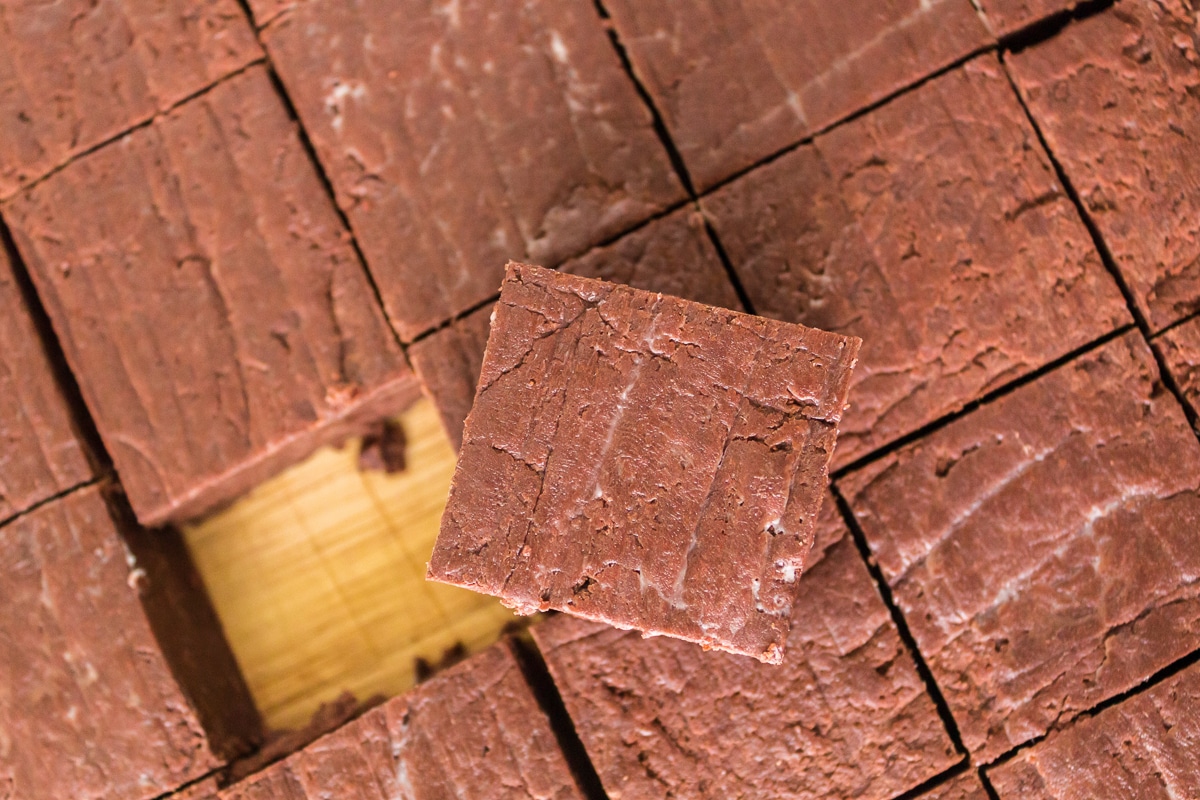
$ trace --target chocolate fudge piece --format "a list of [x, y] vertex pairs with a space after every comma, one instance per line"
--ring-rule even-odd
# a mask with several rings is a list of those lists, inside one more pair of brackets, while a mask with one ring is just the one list
[[183, 790], [174, 794], [170, 795], [169, 800], [217, 800], [218, 796], [218, 784], [215, 777], [210, 777], [190, 786]]
[[583, 800], [547, 720], [530, 690], [508, 643], [502, 642], [426, 682], [408, 694], [386, 703], [269, 769], [221, 792], [220, 800], [320, 800], [331, 797], [382, 800], [405, 798], [409, 800]]
[[123, 139], [81, 159], [10, 202], [10, 223], [83, 393], [139, 518], [147, 525], [195, 516], [235, 497], [315, 449], [390, 414], [411, 397], [413, 377], [379, 309], [362, 267], [265, 71], [256, 66]]
[[759, 314], [863, 337], [865, 347], [851, 389], [852, 403], [841, 423], [836, 464], [841, 466], [1130, 321], [1118, 287], [1104, 269], [1088, 233], [1061, 187], [994, 55], [981, 57], [737, 180], [701, 201]]
[[1181, 391], [1185, 400], [1194, 412], [1200, 413], [1200, 318], [1196, 318], [1184, 324], [1166, 331], [1154, 340], [1153, 344], [1162, 356], [1167, 368]]
[[0, 199], [14, 193], [21, 184], [37, 179], [82, 152], [113, 137], [263, 56], [237, 0], [65, 0], [49, 3], [38, 0], [14, 0], [0, 5]]
[[968, 771], [920, 795], [920, 800], [989, 800], [989, 796], [976, 772]]
[[[743, 309], [699, 215], [686, 207], [633, 232], [610, 245], [594, 249], [559, 266], [561, 271], [602, 279], [735, 310]], [[427, 393], [432, 397], [454, 446], [461, 447], [463, 424], [472, 404], [486, 346], [492, 308], [490, 304], [409, 347], [409, 355]]]
[[1200, 713], [1200, 666], [1194, 665], [1175, 676], [1017, 754], [1013, 759], [989, 772], [989, 778], [1003, 800], [1086, 800], [1103, 797], [1169, 799], [1195, 797], [1200, 787]]
[[922, 652], [955, 717], [965, 744], [984, 764], [1013, 747], [1060, 726], [1101, 701], [1130, 688], [1200, 644], [1200, 546], [1200, 446], [1174, 397], [1162, 388], [1154, 361], [1141, 336], [1130, 332], [845, 479], [842, 486]]
[[38, 509], [0, 529], [0, 654], [0, 671], [5, 677], [0, 696], [0, 728], [4, 757], [0, 759], [0, 789], [13, 800], [40, 798], [152, 798], [199, 778], [254, 743], [260, 730], [257, 714], [178, 534], [129, 530], [124, 541], [97, 487], [87, 487]]
[[1162, 3], [1151, 0], [1125, 0], [1107, 11], [1069, 26], [1059, 36], [1010, 56], [1006, 61], [1037, 123], [1102, 236], [1143, 315], [1155, 331], [1200, 308], [1200, 184], [1192, 178], [1200, 155], [1200, 109], [1195, 96], [1200, 89], [1200, 57], [1197, 53], [1197, 18], [1189, 3]]
[[26, 308], [24, 298], [6, 251], [0, 243], [0, 522], [54, 496], [89, 481], [93, 473], [74, 429], [70, 410], [58, 384], [37, 330]]
[[969, 0], [845, 0], [836, 4], [817, 0], [770, 0], [748, 4], [731, 0], [715, 0], [701, 4], [682, 4], [667, 0], [605, 0], [604, 4], [638, 75], [655, 103], [698, 188], [705, 189], [790, 144], [880, 100], [986, 44], [990, 38]]
[[669, 635], [778, 663], [783, 657], [796, 581], [803, 570], [859, 340], [541, 268], [509, 263], [441, 530], [430, 563], [429, 578], [494, 595], [523, 615], [551, 608], [651, 634]]
[[684, 192], [653, 129], [651, 116], [624, 71], [590, 0], [496, 5], [479, 0], [462, 0], [432, 14], [425, 0], [315, 0], [298, 6], [265, 29], [264, 40], [358, 238], [395, 329], [406, 342], [495, 295], [507, 258], [527, 258], [554, 266], [684, 198]]
[[938, 774], [958, 760], [933, 704], [831, 500], [823, 505], [818, 534], [817, 562], [800, 582], [787, 658], [781, 666], [760, 665], [739, 656], [710, 652], [670, 639], [649, 638], [561, 615], [531, 628], [576, 728], [610, 796], [626, 799], [657, 798], [890, 798]]
[[1076, 0], [979, 0], [979, 5], [989, 26], [998, 37], [1014, 33], [1025, 27], [1045, 20], [1061, 12], [1072, 10], [1077, 6]]

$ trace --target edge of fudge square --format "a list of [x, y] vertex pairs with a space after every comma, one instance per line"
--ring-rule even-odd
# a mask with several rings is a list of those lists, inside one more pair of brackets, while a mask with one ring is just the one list
[[839, 482], [971, 752], [984, 763], [1067, 722], [1104, 700], [1131, 688], [1200, 645], [1200, 445], [1174, 396], [1162, 386], [1154, 357], [1136, 331], [1107, 343]]
[[1153, 340], [1152, 345], [1162, 356], [1168, 371], [1173, 377], [1186, 402], [1195, 414], [1200, 414], [1200, 316], [1161, 334]]
[[989, 800], [989, 797], [977, 773], [973, 770], [968, 771], [930, 790], [919, 795], [919, 800]]
[[1001, 37], [1014, 33], [1026, 27], [1045, 20], [1059, 13], [1073, 10], [1078, 4], [1078, 0], [978, 0], [978, 5], [984, 18], [995, 35]]
[[523, 615], [552, 608], [651, 635], [668, 635], [778, 663], [783, 657], [796, 582], [804, 568], [859, 340], [599, 281], [509, 262], [440, 533], [430, 561], [429, 578], [494, 595]]

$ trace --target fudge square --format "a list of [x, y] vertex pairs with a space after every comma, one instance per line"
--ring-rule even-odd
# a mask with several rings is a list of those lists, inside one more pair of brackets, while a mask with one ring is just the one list
[[583, 800], [583, 795], [515, 656], [512, 644], [504, 640], [317, 741], [282, 762], [219, 793], [220, 800], [324, 800], [328, 798], [356, 798], [370, 800]]
[[651, 635], [670, 635], [778, 664], [783, 656], [796, 582], [805, 565], [859, 340], [532, 266], [510, 263], [494, 318], [474, 406], [467, 420], [459, 463], [429, 568], [430, 578], [492, 594], [523, 615], [552, 608]]
[[727, 653], [705, 652], [685, 642], [664, 638], [647, 639], [597, 623], [559, 615], [531, 629], [574, 725], [609, 795], [627, 800], [679, 798], [814, 800], [831, 797], [886, 800], [927, 781], [960, 760], [889, 614], [832, 500], [822, 504], [811, 563], [797, 594], [787, 658], [781, 666], [759, 664]]
[[950, 424], [922, 440], [839, 482], [958, 725], [965, 745], [982, 764], [1065, 723], [1104, 700], [1131, 688], [1200, 645], [1200, 445], [1174, 396], [1163, 389], [1153, 356], [1135, 331], [1122, 336]]
[[1168, 371], [1173, 377], [1184, 399], [1195, 413], [1200, 414], [1200, 318], [1196, 318], [1166, 331], [1153, 340], [1154, 347], [1161, 355]]

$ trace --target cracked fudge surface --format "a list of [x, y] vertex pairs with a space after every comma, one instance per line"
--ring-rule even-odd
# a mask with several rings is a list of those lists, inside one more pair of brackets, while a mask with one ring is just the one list
[[279, 763], [219, 793], [220, 800], [323, 800], [331, 797], [382, 800], [584, 800], [544, 714], [539, 707], [508, 642], [502, 642], [435, 677], [405, 695], [387, 702]]
[[1200, 644], [1200, 446], [1175, 398], [1161, 386], [1154, 359], [1135, 331], [1118, 338], [839, 482], [970, 750], [982, 763], [1062, 725], [1098, 702], [1133, 687]]
[[1172, 375], [1184, 398], [1194, 412], [1200, 415], [1200, 317], [1165, 332], [1154, 340], [1153, 345], [1162, 355], [1168, 371]]
[[1055, 15], [1075, 8], [1078, 0], [978, 0], [978, 4], [989, 27], [997, 37], [1012, 34], [1024, 28], [1046, 20]]
[[987, 774], [1002, 800], [1089, 800], [1108, 796], [1130, 800], [1172, 800], [1195, 797], [1200, 780], [1200, 665], [1194, 664], [1173, 677], [1023, 751]]
[[1007, 57], [1009, 68], [1045, 138], [1101, 234], [1131, 292], [1137, 306], [1155, 331], [1200, 308], [1200, 183], [1195, 178], [1200, 152], [1200, 61], [1197, 20], [1192, 2], [1160, 2], [1156, 0], [1123, 0], [1111, 9], [1066, 27], [1059, 36]]
[[510, 262], [484, 360], [480, 382], [429, 572], [431, 578], [494, 595], [522, 614], [552, 608], [650, 634], [670, 635], [778, 663], [783, 655], [796, 585], [807, 556], [859, 340], [594, 280]]
[[975, 771], [969, 771], [920, 795], [918, 800], [989, 800], [989, 796]]
[[378, 307], [362, 267], [263, 67], [254, 67], [125, 138], [80, 159], [7, 204], [7, 218], [91, 412], [139, 518], [147, 525], [192, 517], [234, 498], [323, 445], [403, 408], [414, 394], [415, 380]]
[[665, 638], [646, 639], [593, 622], [558, 616], [531, 628], [576, 729], [610, 796], [630, 800], [677, 797], [812, 800], [831, 797], [886, 800], [931, 778], [958, 761], [934, 705], [831, 499], [821, 509], [811, 566], [799, 586], [786, 659], [782, 665], [762, 665], [736, 655], [703, 651], [687, 643]]
[[685, 198], [647, 109], [630, 82], [590, 0], [499, 4], [476, 0], [461, 0], [432, 11], [427, 0], [310, 0], [277, 19], [264, 30], [264, 40], [360, 244], [395, 330], [406, 342], [495, 295], [507, 258], [529, 259], [552, 266], [620, 233]]

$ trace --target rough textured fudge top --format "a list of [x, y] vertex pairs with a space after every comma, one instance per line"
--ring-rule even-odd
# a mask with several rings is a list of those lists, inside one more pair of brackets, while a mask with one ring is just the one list
[[502, 643], [433, 678], [405, 696], [390, 701], [271, 768], [221, 792], [220, 800], [323, 800], [331, 797], [379, 800], [583, 800], [544, 715], [529, 688], [508, 643]]
[[966, 402], [1129, 321], [1128, 311], [1116, 286], [1103, 267], [1085, 227], [1060, 185], [995, 57], [985, 55], [845, 125], [705, 198], [703, 203], [758, 313], [862, 337], [864, 346], [851, 388], [851, 404], [841, 424], [836, 464], [842, 465], [961, 406]]
[[769, 0], [751, 3], [726, 0], [684, 5], [670, 0], [604, 0], [637, 72], [658, 108], [695, 182], [703, 189], [786, 146], [914, 82], [988, 42], [987, 32], [968, 0], [845, 0], [841, 2]]
[[1046, 19], [1060, 12], [1072, 9], [1077, 5], [1076, 0], [978, 0], [980, 6], [989, 26], [998, 37], [1013, 33], [1025, 27]]
[[626, 800], [679, 797], [698, 798], [891, 798], [942, 771], [958, 760], [933, 705], [858, 553], [830, 501], [823, 506], [818, 534], [817, 562], [800, 584], [787, 658], [782, 666], [760, 665], [739, 656], [703, 651], [686, 643], [663, 638], [645, 639], [595, 623], [560, 615], [532, 629], [584, 745], [610, 796]]
[[1174, 397], [1162, 389], [1154, 362], [1142, 338], [1131, 332], [959, 420], [844, 481], [843, 487], [921, 650], [953, 712], [966, 745], [984, 762], [1063, 723], [1104, 699], [1126, 690], [1200, 644], [1200, 550], [1195, 543], [1200, 520], [1200, 447]]
[[[684, 208], [623, 237], [611, 245], [594, 249], [561, 265], [561, 271], [598, 278], [741, 311], [741, 305], [717, 253], [703, 227], [702, 219], [689, 208]], [[408, 351], [414, 367], [438, 408], [447, 431], [456, 448], [461, 446], [463, 424], [473, 402], [489, 331], [492, 308], [490, 304], [411, 346]]]
[[73, 156], [118, 134], [263, 55], [236, 0], [12, 0], [0, 6], [0, 198], [12, 194], [20, 184], [40, 177]]
[[1059, 36], [1011, 56], [1007, 62], [1049, 144], [1097, 226], [1142, 311], [1156, 330], [1200, 307], [1200, 182], [1195, 180], [1195, 165], [1200, 156], [1200, 56], [1197, 52], [1197, 20], [1188, 3], [1128, 0], [1105, 12], [1069, 26]]
[[806, 558], [859, 340], [539, 268], [510, 263], [496, 313], [473, 409], [430, 569], [430, 577], [497, 596], [522, 614], [552, 608], [651, 634], [667, 634], [778, 663], [782, 657], [796, 584]]
[[989, 796], [975, 771], [968, 771], [949, 781], [920, 795], [920, 800], [988, 800]]
[[265, 72], [256, 66], [141, 130], [76, 162], [10, 203], [10, 222], [91, 411], [137, 513], [145, 524], [197, 514], [232, 498], [311, 451], [349, 417], [387, 415], [394, 395], [409, 395], [411, 375], [377, 305], [360, 264]]
[[527, 258], [552, 266], [627, 228], [685, 196], [652, 126], [651, 116], [624, 72], [590, 0], [501, 4], [464, 0], [431, 14], [426, 0], [321, 0], [302, 4], [266, 29], [266, 44], [355, 230], [395, 328], [406, 341], [495, 294], [502, 277], [501, 267], [508, 258]]
[[[125, 548], [97, 488], [86, 488], [39, 509], [0, 530], [0, 608], [0, 671], [5, 677], [0, 693], [0, 748], [0, 787], [11, 800], [150, 798], [204, 775], [246, 743], [235, 743], [232, 750], [206, 736], [194, 694], [181, 689], [173, 675], [189, 672], [187, 663], [167, 659], [141, 603], [161, 622], [172, 621], [176, 640], [188, 634], [179, 621], [200, 611], [162, 608], [158, 601], [169, 598], [195, 600], [194, 596], [159, 580], [165, 577], [152, 551], [145, 561]], [[205, 680], [221, 681], [230, 657], [211, 648], [219, 632], [213, 619], [210, 631], [194, 630], [193, 657], [200, 652], [210, 673]], [[237, 686], [220, 714], [228, 714], [233, 706], [250, 709], [244, 686]], [[177, 651], [176, 642], [166, 642], [165, 648]], [[257, 725], [251, 710], [246, 722]]]
[[1200, 413], [1200, 317], [1175, 328], [1171, 329], [1154, 340], [1154, 345], [1163, 356], [1167, 367], [1183, 394], [1185, 399], [1196, 413]]
[[989, 772], [989, 778], [1003, 800], [1089, 800], [1106, 796], [1131, 800], [1168, 800], [1195, 797], [1200, 783], [1200, 666], [1194, 665], [1174, 677], [1060, 733], [1016, 755], [1012, 760]]
[[28, 312], [5, 249], [0, 244], [0, 521], [91, 479], [92, 472], [74, 428], [68, 405], [60, 389], [35, 326]]

